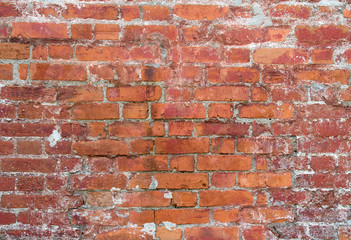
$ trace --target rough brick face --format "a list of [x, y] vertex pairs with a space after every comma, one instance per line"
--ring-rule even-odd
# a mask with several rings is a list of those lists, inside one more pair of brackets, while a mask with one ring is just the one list
[[351, 79], [351, 0], [254, 0], [184, 1], [118, 0], [22, 1], [5, 0], [0, 2], [0, 239], [87, 239], [108, 240], [114, 239], [181, 240], [351, 239], [351, 172]]

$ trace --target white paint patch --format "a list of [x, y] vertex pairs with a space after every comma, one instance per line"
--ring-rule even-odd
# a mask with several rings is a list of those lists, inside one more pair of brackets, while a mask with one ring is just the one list
[[344, 3], [337, 1], [339, 0], [323, 0], [319, 2], [319, 5], [324, 6], [339, 6], [343, 4]]
[[155, 180], [154, 176], [152, 176], [152, 181], [149, 187], [149, 189], [156, 189], [158, 185], [158, 183], [156, 179]]
[[61, 139], [61, 135], [59, 131], [56, 128], [55, 131], [54, 129], [52, 133], [48, 138], [48, 140], [50, 144], [50, 147], [54, 147], [59, 140]]
[[144, 227], [141, 231], [141, 232], [145, 232], [151, 235], [154, 235], [156, 230], [156, 226], [155, 223], [146, 223], [145, 222]]
[[172, 199], [172, 192], [168, 192], [170, 191], [164, 193], [164, 198], [168, 199]]
[[233, 6], [241, 6], [242, 2], [242, 0], [233, 0], [232, 3]]
[[261, 26], [259, 25], [267, 26], [271, 26], [272, 24], [272, 20], [264, 14], [263, 10], [262, 9], [259, 4], [255, 3], [253, 5], [253, 9], [254, 15], [253, 17], [248, 19], [247, 22], [248, 25]]
[[163, 223], [166, 229], [170, 231], [173, 231], [173, 228], [177, 227], [176, 226], [176, 224], [171, 222], [165, 221], [163, 221]]

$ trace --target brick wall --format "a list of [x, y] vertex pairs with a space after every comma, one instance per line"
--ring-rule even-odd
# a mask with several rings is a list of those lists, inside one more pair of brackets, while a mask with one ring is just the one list
[[0, 239], [169, 239], [240, 239], [244, 240], [285, 239], [351, 239], [351, 156], [351, 90], [350, 83], [351, 45], [351, 0], [245, 0], [143, 1], [139, 0], [83, 1], [22, 1], [0, 1]]

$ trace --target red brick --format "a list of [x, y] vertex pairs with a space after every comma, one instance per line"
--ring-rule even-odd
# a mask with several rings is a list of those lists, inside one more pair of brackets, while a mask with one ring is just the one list
[[40, 176], [42, 177], [18, 177], [16, 184], [16, 186], [17, 190], [22, 191], [34, 191], [32, 192], [39, 191], [43, 191], [44, 189], [44, 177]]
[[114, 46], [102, 46], [96, 45], [98, 46], [92, 46], [88, 47], [84, 46], [76, 46], [76, 58], [81, 61], [108, 61], [125, 60], [129, 59], [129, 53], [125, 48]]
[[182, 18], [189, 20], [213, 20], [217, 18], [221, 18], [222, 17], [227, 13], [228, 9], [223, 7], [223, 8], [216, 5], [175, 5], [174, 10], [174, 14]]
[[333, 45], [345, 41], [349, 34], [349, 28], [345, 26], [339, 25], [332, 25], [312, 26], [312, 27], [304, 25], [305, 26], [297, 26], [295, 29], [295, 34], [299, 44], [310, 46], [312, 45], [315, 46], [320, 46]]
[[52, 80], [75, 81], [86, 81], [87, 79], [87, 74], [85, 66], [79, 65], [54, 64], [38, 63], [31, 63], [30, 66], [30, 75], [32, 80]]
[[22, 80], [27, 80], [28, 66], [27, 64], [20, 64], [19, 67], [18, 71], [19, 75], [19, 78]]
[[[253, 196], [250, 192], [243, 190], [231, 190], [227, 191], [213, 190], [208, 190], [204, 191], [200, 191], [199, 193], [200, 197], [200, 206], [204, 207], [215, 206], [238, 206], [236, 205], [244, 206], [251, 205], [253, 202]], [[220, 198], [217, 196], [221, 196]]]
[[128, 187], [130, 189], [149, 189], [149, 187], [152, 182], [152, 174], [150, 173], [137, 173], [139, 174], [134, 174], [133, 176], [129, 178]]
[[67, 25], [64, 23], [45, 23], [33, 22], [29, 23], [23, 22], [13, 22], [12, 25], [13, 29], [11, 35], [12, 37], [31, 38], [64, 39], [69, 39]]
[[13, 153], [14, 153], [14, 144], [12, 142], [8, 141], [0, 141], [0, 155], [9, 155]]
[[340, 226], [338, 229], [338, 236], [340, 240], [346, 240], [350, 238], [351, 238], [351, 229], [348, 227], [344, 226]]
[[72, 110], [72, 119], [78, 120], [87, 119], [85, 120], [102, 119], [118, 119], [119, 117], [119, 105], [114, 103], [86, 103], [84, 104], [77, 104], [73, 106]]
[[71, 188], [74, 190], [109, 190], [114, 187], [117, 188], [122, 188], [122, 189], [126, 187], [127, 180], [125, 175], [121, 174], [102, 174], [98, 175], [84, 174], [80, 174], [78, 175], [72, 175], [71, 178]]
[[148, 104], [146, 103], [129, 103], [123, 105], [123, 117], [127, 119], [146, 119], [149, 115]]
[[280, 172], [275, 172], [273, 173], [239, 173], [238, 176], [238, 185], [241, 187], [247, 187], [251, 188], [260, 187], [291, 187], [292, 183], [292, 177], [290, 172], [286, 172], [278, 173]]
[[291, 118], [293, 117], [293, 106], [290, 104], [285, 103], [280, 105], [274, 104], [253, 104], [241, 105], [239, 108], [239, 117], [244, 118], [284, 118], [282, 119]]
[[68, 4], [65, 6], [67, 6], [66, 10], [62, 13], [62, 16], [67, 19], [77, 18], [90, 19], [88, 18], [102, 20], [104, 19], [109, 20], [117, 20], [118, 18], [118, 8], [116, 5], [98, 4], [89, 4], [81, 6], [76, 6], [72, 4]]
[[333, 70], [325, 71], [314, 70], [310, 71], [298, 71], [296, 77], [298, 81], [302, 81], [306, 82], [313, 81], [326, 84], [331, 84], [340, 82], [342, 84], [348, 84], [349, 76], [349, 72], [345, 70]]
[[209, 220], [209, 211], [205, 209], [161, 209], [155, 211], [155, 223], [158, 224], [165, 221], [170, 222], [177, 224], [194, 224], [207, 223]]
[[46, 46], [42, 46], [38, 45], [39, 46], [35, 46], [32, 51], [32, 58], [38, 60], [47, 60], [47, 48]]
[[347, 87], [349, 88], [343, 89], [341, 91], [341, 100], [346, 101], [351, 101], [351, 87]]
[[339, 139], [311, 138], [313, 139], [304, 138], [302, 138], [298, 140], [298, 146], [297, 150], [302, 152], [315, 153], [336, 153], [334, 152], [344, 153], [348, 152], [351, 149], [349, 144], [350, 144], [347, 140]]
[[71, 35], [73, 39], [91, 39], [92, 37], [92, 26], [89, 24], [72, 24], [71, 27]]
[[292, 18], [305, 19], [309, 18], [311, 15], [311, 7], [301, 6], [291, 5], [287, 5], [279, 4], [281, 5], [277, 5], [274, 9], [271, 10], [271, 16], [274, 17]]
[[248, 135], [249, 125], [244, 123], [230, 123], [210, 122], [204, 122], [202, 123], [196, 123], [195, 125], [196, 131], [196, 135], [201, 136], [220, 135], [225, 136], [223, 135], [232, 136], [239, 136]]
[[126, 21], [130, 21], [136, 19], [140, 17], [139, 10], [139, 6], [137, 5], [133, 5], [129, 6], [122, 6], [120, 7], [121, 11], [122, 18]]
[[177, 121], [172, 121], [168, 123], [169, 135], [170, 136], [191, 136], [193, 131], [193, 124], [192, 122], [188, 122], [182, 121], [183, 122]]
[[[0, 212], [0, 225], [8, 225], [16, 223], [16, 215], [15, 213], [5, 212]], [[0, 14], [1, 16], [1, 12]]]
[[228, 103], [210, 103], [209, 106], [208, 114], [209, 118], [231, 118], [233, 115], [233, 105]]
[[240, 215], [243, 221], [247, 223], [261, 224], [264, 223], [274, 223], [293, 222], [294, 220], [294, 215], [292, 209], [286, 208], [276, 208], [270, 207], [272, 208], [246, 208], [240, 211]]
[[217, 173], [213, 173], [211, 180], [211, 186], [221, 188], [227, 188], [234, 187], [236, 184], [236, 173], [229, 173], [215, 172]]
[[95, 172], [110, 172], [112, 169], [112, 160], [108, 158], [102, 157], [95, 157], [93, 158], [89, 158], [89, 159], [87, 163], [89, 166], [90, 171]]
[[168, 40], [173, 41], [177, 39], [177, 29], [175, 25], [149, 25], [145, 26], [133, 25], [129, 25], [124, 28], [125, 31], [124, 36], [124, 40], [127, 41], [138, 41], [159, 40]]
[[15, 182], [16, 178], [11, 176], [0, 176], [0, 191], [14, 191], [15, 189]]
[[53, 88], [37, 87], [33, 87], [27, 86], [29, 87], [22, 86], [24, 87], [16, 86], [7, 86], [1, 88], [1, 99], [18, 100], [27, 101], [32, 100], [38, 102], [54, 102], [56, 98], [56, 90]]
[[334, 63], [333, 54], [333, 50], [331, 49], [314, 49], [312, 52], [312, 61], [317, 64], [332, 64]]
[[62, 87], [58, 88], [58, 90], [57, 99], [62, 101], [71, 102], [77, 102], [96, 101], [102, 101], [103, 99], [102, 87], [96, 87], [88, 85], [86, 86], [72, 86]]
[[177, 191], [172, 194], [173, 199], [172, 204], [173, 206], [180, 207], [192, 207], [196, 206], [197, 202], [197, 194], [192, 192], [183, 192]]
[[226, 50], [226, 54], [227, 62], [230, 63], [246, 63], [250, 62], [250, 51], [249, 49], [237, 48], [232, 48], [227, 51]]
[[111, 24], [95, 24], [95, 39], [98, 40], [118, 40], [119, 38], [119, 32], [120, 28], [119, 25]]
[[309, 57], [307, 52], [303, 50], [287, 48], [261, 48], [257, 50], [256, 50], [253, 55], [253, 59], [256, 63], [267, 64], [300, 64], [307, 63]]
[[277, 27], [279, 28], [268, 28], [265, 37], [266, 41], [277, 42], [284, 42], [289, 34], [291, 29], [282, 27], [281, 28]]
[[219, 153], [223, 154], [234, 153], [235, 141], [235, 139], [233, 138], [213, 138], [211, 141], [211, 152], [214, 153]]
[[143, 20], [147, 21], [158, 20], [160, 21], [165, 20], [169, 20], [169, 8], [165, 6], [147, 5], [143, 6], [142, 5], [143, 19]]
[[13, 3], [9, 3], [4, 2], [0, 3], [0, 17], [15, 17], [20, 16], [20, 11], [17, 9], [15, 4]]
[[73, 56], [73, 50], [71, 46], [67, 45], [54, 45], [50, 44], [48, 49], [49, 55], [50, 58], [57, 59], [71, 59]]
[[73, 148], [77, 153], [78, 155], [99, 156], [99, 155], [103, 156], [124, 155], [128, 155], [129, 151], [127, 143], [123, 141], [113, 140], [102, 140], [98, 141], [83, 141], [77, 142], [73, 144]]
[[207, 47], [182, 47], [180, 50], [183, 62], [191, 62], [210, 63], [219, 62], [221, 57], [218, 49]]
[[5, 136], [30, 137], [29, 136], [47, 137], [51, 135], [54, 129], [54, 125], [53, 124], [33, 123], [0, 123], [0, 135]]
[[165, 192], [157, 191], [148, 191], [146, 192], [136, 192], [130, 193], [124, 194], [126, 193], [121, 193], [116, 197], [115, 198], [120, 201], [121, 201], [121, 204], [116, 204], [117, 206], [122, 207], [165, 207], [170, 206], [172, 200], [164, 197]]
[[141, 137], [154, 136], [158, 136], [158, 135], [156, 130], [157, 126], [153, 125], [146, 121], [142, 121], [144, 122], [115, 122], [109, 126], [109, 132], [110, 136], [115, 136], [123, 138], [128, 137]]
[[194, 153], [207, 153], [209, 150], [209, 139], [207, 138], [189, 138], [185, 139], [165, 138], [157, 138], [155, 141], [155, 151], [156, 153], [165, 154], [173, 154]]
[[271, 154], [276, 155], [291, 154], [293, 150], [292, 141], [291, 139], [279, 138], [239, 138], [238, 141], [237, 150], [238, 152], [259, 154]]
[[19, 118], [32, 119], [41, 119], [43, 116], [43, 108], [41, 105], [37, 104], [20, 104], [18, 107], [18, 116]]
[[234, 209], [230, 210], [218, 210], [214, 211], [213, 216], [213, 217], [216, 221], [224, 223], [227, 222], [237, 222], [239, 219], [239, 213], [238, 209]]
[[253, 43], [260, 43], [265, 41], [265, 30], [264, 28], [242, 27], [228, 27], [228, 25], [216, 25], [212, 34], [216, 35], [215, 36], [215, 41], [221, 44], [226, 45], [245, 45]]
[[3, 59], [28, 59], [30, 55], [30, 49], [28, 44], [12, 43], [1, 43], [0, 46], [0, 58]]
[[173, 171], [173, 170], [180, 171], [190, 172], [194, 171], [194, 165], [195, 161], [194, 156], [175, 156], [170, 158], [170, 170]]
[[129, 211], [129, 222], [133, 224], [142, 225], [143, 225], [146, 223], [148, 223], [153, 222], [154, 218], [154, 211], [152, 210], [147, 210], [139, 212], [137, 211]]
[[168, 157], [164, 155], [154, 155], [156, 156], [152, 156], [130, 157], [120, 157], [116, 159], [116, 163], [119, 171], [167, 171], [168, 169]]
[[121, 226], [126, 225], [128, 221], [128, 217], [123, 217], [124, 211], [119, 211], [121, 212], [109, 210], [96, 210], [78, 209], [74, 209], [72, 212], [72, 223], [76, 225], [85, 225], [83, 224], [96, 225], [94, 224], [109, 226]]
[[13, 66], [10, 64], [0, 64], [0, 79], [5, 80], [12, 80], [13, 78]]
[[158, 86], [124, 86], [122, 87], [112, 88], [108, 88], [106, 91], [107, 99], [110, 101], [141, 101], [139, 102], [146, 101], [156, 101], [160, 99], [162, 92], [161, 93], [161, 88]]
[[235, 155], [224, 156], [218, 155], [205, 155], [207, 156], [200, 155], [199, 157], [198, 155], [197, 170], [203, 171], [206, 170], [213, 170], [234, 171], [241, 171], [250, 170], [251, 168], [251, 157], [247, 156]]
[[142, 47], [136, 46], [138, 47], [133, 47], [130, 51], [130, 53], [131, 59], [136, 60], [143, 60], [147, 61], [147, 60], [155, 62], [159, 62], [159, 61], [161, 57], [161, 49], [157, 46], [140, 46]]
[[1, 160], [1, 168], [3, 172], [38, 172], [47, 173], [56, 172], [57, 162], [55, 159], [38, 159], [16, 158], [4, 158], [2, 159]]
[[148, 154], [152, 152], [153, 151], [154, 141], [150, 139], [138, 139], [130, 141], [131, 152], [135, 153], [136, 154]]
[[258, 82], [260, 77], [260, 76], [259, 72], [255, 69], [242, 67], [229, 67], [227, 68], [210, 68], [208, 71], [208, 79], [210, 82], [217, 83], [231, 83], [244, 82], [251, 83]]
[[154, 119], [199, 119], [206, 118], [206, 110], [203, 104], [199, 104], [193, 103], [195, 104], [173, 103], [155, 103], [151, 104], [151, 117]]
[[182, 229], [176, 228], [172, 228], [170, 231], [168, 228], [164, 227], [157, 227], [156, 233], [156, 237], [160, 239], [161, 240], [180, 240], [182, 237]]
[[143, 230], [142, 232], [143, 228], [138, 228], [134, 227], [132, 228], [123, 228], [108, 232], [100, 233], [98, 233], [96, 239], [98, 240], [102, 240], [121, 239], [128, 239], [135, 240], [139, 239], [152, 240], [153, 238], [153, 236], [148, 233], [144, 231]]
[[208, 173], [155, 173], [154, 176], [155, 179], [158, 183], [157, 188], [160, 189], [166, 188], [167, 189], [204, 189], [208, 188], [209, 183], [208, 180]]
[[210, 87], [197, 89], [195, 92], [195, 98], [199, 101], [248, 101], [249, 99], [249, 90], [247, 87], [235, 86], [217, 86], [215, 87]]
[[141, 75], [142, 81], [154, 82], [165, 81], [171, 78], [172, 71], [170, 68], [166, 67], [157, 67], [159, 68], [148, 66], [143, 66], [141, 70]]
[[210, 239], [227, 239], [238, 240], [239, 238], [239, 232], [238, 227], [193, 227], [191, 228], [186, 228], [184, 232], [184, 235], [186, 239], [198, 240], [207, 238]]
[[40, 141], [18, 141], [17, 144], [17, 153], [20, 154], [29, 154], [40, 155], [42, 152], [42, 145]]

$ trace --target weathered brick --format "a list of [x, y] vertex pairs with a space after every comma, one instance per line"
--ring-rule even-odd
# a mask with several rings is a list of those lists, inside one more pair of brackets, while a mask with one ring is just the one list
[[206, 170], [213, 170], [234, 171], [241, 171], [250, 170], [251, 168], [251, 157], [238, 155], [230, 155], [226, 156], [218, 155], [200, 155], [199, 157], [198, 155], [197, 170], [203, 171]]
[[59, 39], [68, 39], [68, 32], [67, 25], [64, 23], [49, 23], [29, 22], [31, 23], [23, 22], [14, 22], [12, 23], [13, 29], [11, 35], [12, 37], [31, 38], [36, 38]]
[[174, 8], [174, 14], [182, 18], [189, 20], [213, 20], [224, 16], [228, 10], [228, 9], [224, 7], [220, 7], [216, 5], [176, 5]]
[[154, 119], [198, 119], [205, 118], [206, 116], [206, 110], [203, 104], [199, 104], [193, 103], [195, 104], [173, 103], [154, 103], [152, 104], [151, 105], [151, 117]]
[[155, 211], [155, 223], [158, 224], [165, 221], [170, 222], [177, 224], [194, 224], [207, 223], [209, 220], [209, 210], [203, 209], [161, 209]]
[[156, 153], [165, 154], [173, 154], [194, 153], [207, 153], [209, 150], [209, 139], [207, 138], [189, 138], [185, 139], [167, 138], [157, 138], [155, 141], [155, 151]]
[[71, 178], [71, 188], [74, 190], [108, 190], [114, 187], [117, 188], [122, 188], [122, 189], [126, 187], [127, 180], [125, 175], [121, 174], [104, 174], [96, 175], [84, 174], [80, 174], [78, 175], [72, 175]]
[[[243, 190], [230, 190], [226, 191], [216, 190], [209, 190], [205, 191], [201, 191], [199, 192], [200, 200], [200, 206], [204, 207], [205, 206], [235, 206], [239, 205], [244, 206], [251, 205], [253, 202], [253, 196], [250, 192]], [[217, 196], [221, 196], [220, 198]]]
[[123, 141], [113, 140], [101, 140], [99, 141], [83, 141], [77, 142], [73, 144], [73, 148], [77, 153], [78, 155], [99, 156], [103, 156], [124, 155], [128, 155], [129, 151], [127, 143]]
[[76, 6], [73, 4], [68, 4], [66, 5], [66, 9], [62, 14], [62, 16], [67, 19], [80, 18], [87, 19], [92, 18], [90, 19], [95, 19], [104, 20], [102, 19], [111, 20], [117, 20], [118, 18], [118, 8], [116, 5], [98, 4], [89, 4], [81, 6]]
[[85, 66], [79, 65], [54, 64], [38, 63], [33, 63], [31, 64], [30, 65], [30, 75], [32, 80], [53, 80], [76, 81], [86, 81], [87, 79], [87, 74]]
[[208, 174], [206, 173], [155, 173], [154, 176], [155, 179], [158, 183], [157, 188], [160, 189], [166, 188], [169, 189], [204, 189], [208, 188], [209, 183], [208, 178]]
[[77, 104], [73, 106], [72, 111], [72, 119], [79, 120], [107, 119], [118, 119], [119, 117], [119, 105], [114, 103], [85, 103], [83, 104]]
[[190, 228], [186, 228], [184, 232], [186, 239], [203, 239], [207, 238], [212, 239], [229, 239], [238, 240], [239, 238], [239, 229], [236, 227], [194, 227]]

